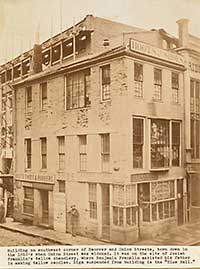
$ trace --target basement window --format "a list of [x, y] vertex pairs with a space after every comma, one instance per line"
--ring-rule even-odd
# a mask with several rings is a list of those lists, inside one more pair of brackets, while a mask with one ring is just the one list
[[60, 60], [61, 56], [61, 45], [60, 44], [55, 46], [52, 48], [52, 63], [58, 62]]
[[13, 70], [13, 73], [14, 79], [19, 78], [21, 74], [21, 64], [19, 64], [15, 66]]
[[73, 53], [73, 39], [69, 39], [71, 40], [67, 40], [63, 42], [62, 47], [63, 58], [65, 58]]
[[45, 51], [43, 51], [42, 56], [42, 63], [47, 66], [48, 65], [50, 64], [50, 49], [49, 49]]
[[22, 74], [23, 76], [28, 74], [30, 70], [30, 60], [29, 59], [23, 62], [22, 63]]

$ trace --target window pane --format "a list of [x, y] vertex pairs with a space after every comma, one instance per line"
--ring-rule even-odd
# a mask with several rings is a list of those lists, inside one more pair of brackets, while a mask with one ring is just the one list
[[155, 221], [157, 220], [157, 204], [152, 204], [152, 220]]
[[143, 119], [139, 119], [135, 118], [133, 120], [133, 167], [136, 168], [142, 168], [143, 164]]
[[163, 210], [163, 202], [161, 202], [159, 203], [158, 204], [159, 218], [161, 221], [164, 217]]

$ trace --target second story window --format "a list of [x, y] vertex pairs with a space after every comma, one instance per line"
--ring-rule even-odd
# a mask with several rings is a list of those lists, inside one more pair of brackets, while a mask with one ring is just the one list
[[74, 73], [67, 75], [66, 80], [66, 108], [67, 110], [71, 109], [87, 107], [90, 106], [90, 69], [86, 69], [86, 70]]
[[26, 93], [25, 91], [26, 98], [25, 96], [26, 102], [26, 108], [27, 112], [33, 111], [32, 110], [32, 87], [30, 86], [28, 87], [26, 87]]
[[172, 122], [172, 166], [179, 166], [180, 164], [180, 123], [178, 122]]
[[154, 100], [157, 101], [161, 101], [162, 99], [162, 70], [155, 68], [154, 71]]
[[87, 136], [85, 135], [80, 135], [79, 138], [79, 153], [80, 157], [79, 155], [80, 161], [80, 171], [86, 171], [87, 169]]
[[59, 159], [58, 162], [59, 170], [64, 170], [65, 168], [65, 137], [63, 136], [59, 136], [58, 139], [58, 153], [59, 157], [58, 155]]
[[31, 139], [25, 139], [26, 155], [26, 169], [31, 169], [32, 161], [31, 163], [32, 157], [32, 148]]
[[178, 73], [172, 72], [172, 78], [171, 76], [172, 82], [171, 80], [172, 86], [172, 102], [175, 103], [175, 104], [179, 102], [179, 77]]
[[134, 63], [134, 73], [135, 89], [135, 96], [138, 97], [143, 97], [143, 65], [138, 63]]
[[41, 148], [41, 167], [42, 169], [46, 169], [47, 167], [47, 139], [45, 138], [40, 138]]
[[43, 111], [47, 110], [47, 82], [43, 82], [45, 83], [41, 83], [40, 85], [41, 101], [41, 110]]
[[143, 166], [143, 139], [144, 141], [143, 134], [143, 119], [141, 118], [133, 118], [133, 168], [142, 168]]
[[169, 155], [170, 151], [169, 150], [169, 122], [168, 120], [156, 119], [152, 119], [151, 122], [151, 167], [152, 169], [157, 168], [164, 168], [169, 167]]
[[102, 97], [101, 95], [102, 101], [110, 100], [110, 88], [111, 80], [110, 69], [110, 65], [106, 65], [101, 67], [101, 87]]
[[108, 134], [101, 134], [101, 162], [102, 172], [109, 172], [110, 170], [110, 135]]

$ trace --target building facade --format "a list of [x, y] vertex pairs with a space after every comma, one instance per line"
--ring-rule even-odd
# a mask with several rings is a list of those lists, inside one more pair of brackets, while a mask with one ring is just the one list
[[[12, 79], [15, 127], [14, 125], [14, 169], [15, 175], [14, 190], [15, 220], [32, 223], [65, 232], [71, 232], [70, 216], [67, 212], [74, 203], [79, 211], [78, 232], [83, 235], [117, 243], [131, 244], [142, 238], [154, 237], [178, 225], [193, 221], [199, 204], [193, 193], [198, 190], [192, 184], [198, 180], [198, 172], [192, 170], [198, 159], [198, 137], [196, 133], [198, 125], [194, 120], [197, 116], [192, 109], [198, 109], [198, 90], [189, 89], [198, 89], [198, 83], [194, 79], [187, 57], [192, 57], [193, 50], [189, 50], [180, 44], [188, 33], [185, 21], [179, 22], [180, 36], [179, 40], [166, 33], [163, 29], [147, 31], [94, 17], [90, 15], [75, 26], [40, 45], [36, 44], [32, 50], [17, 58], [12, 70]], [[6, 74], [8, 64], [4, 64], [1, 78]], [[2, 92], [8, 80], [2, 80]], [[188, 126], [194, 126], [188, 135]], [[18, 77], [13, 76], [17, 67]]]

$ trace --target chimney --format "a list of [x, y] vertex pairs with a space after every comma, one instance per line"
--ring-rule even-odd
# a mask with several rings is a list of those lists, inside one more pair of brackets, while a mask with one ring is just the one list
[[33, 48], [33, 54], [32, 63], [32, 67], [33, 73], [38, 73], [42, 71], [42, 48], [40, 44], [39, 43], [39, 25], [38, 28], [35, 34], [35, 44]]
[[185, 18], [181, 19], [179, 19], [176, 23], [178, 24], [179, 36], [179, 47], [188, 47], [189, 38], [188, 27], [189, 20]]

